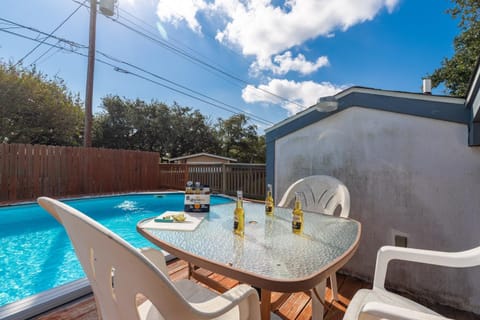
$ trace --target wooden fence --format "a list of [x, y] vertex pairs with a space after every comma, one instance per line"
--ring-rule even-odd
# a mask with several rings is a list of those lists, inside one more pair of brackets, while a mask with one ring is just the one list
[[159, 177], [162, 188], [184, 189], [187, 181], [198, 181], [204, 184], [208, 184], [214, 192], [230, 195], [236, 195], [236, 190], [242, 190], [245, 197], [257, 199], [263, 199], [265, 196], [266, 183], [265, 168], [265, 164], [160, 164]]
[[209, 185], [214, 192], [235, 196], [237, 190], [242, 190], [245, 197], [262, 200], [265, 196], [265, 165], [261, 164], [159, 164], [159, 153], [150, 152], [74, 147], [65, 147], [17, 144], [0, 144], [0, 203], [34, 200], [40, 196], [60, 197], [140, 191], [151, 191], [167, 188], [183, 190], [187, 181], [197, 181]]
[[33, 200], [40, 196], [68, 196], [94, 194], [102, 194], [133, 191], [155, 190], [159, 188], [159, 154], [152, 152], [144, 152], [125, 150], [118, 150], [91, 148], [14, 144], [0, 144], [0, 202], [12, 202], [22, 200]]

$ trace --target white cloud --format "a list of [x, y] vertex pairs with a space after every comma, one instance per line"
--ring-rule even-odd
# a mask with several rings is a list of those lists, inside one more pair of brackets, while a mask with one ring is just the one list
[[396, 6], [398, 2], [398, 0], [386, 0], [385, 3], [386, 6], [389, 13], [392, 13]]
[[299, 54], [294, 58], [292, 58], [292, 54], [289, 50], [282, 55], [275, 55], [272, 60], [271, 58], [255, 61], [251, 66], [251, 70], [256, 74], [263, 70], [271, 70], [274, 74], [279, 75], [284, 75], [291, 71], [296, 71], [304, 75], [312, 73], [316, 71], [320, 68], [329, 65], [328, 57], [324, 56], [319, 57], [315, 62], [307, 61], [303, 54]]
[[[261, 102], [279, 104], [288, 111], [290, 116], [306, 108], [315, 104], [320, 97], [329, 96], [333, 95], [346, 88], [343, 86], [337, 86], [328, 82], [317, 83], [312, 81], [297, 82], [283, 79], [273, 79], [267, 84], [256, 87], [249, 85], [242, 90], [242, 98], [248, 103], [254, 103]], [[287, 98], [290, 102], [282, 100], [277, 96]]]
[[194, 31], [200, 33], [201, 27], [197, 17], [198, 12], [203, 11], [211, 15], [218, 15], [225, 21], [225, 25], [220, 27], [215, 38], [220, 42], [240, 48], [243, 54], [257, 57], [257, 64], [251, 68], [259, 70], [268, 70], [269, 65], [275, 74], [284, 74], [290, 70], [308, 73], [319, 63], [318, 59], [315, 63], [300, 60], [305, 58], [299, 55], [291, 61], [282, 61], [276, 66], [270, 61], [272, 56], [277, 55], [303, 43], [308, 40], [322, 36], [331, 38], [336, 30], [346, 30], [353, 25], [373, 19], [378, 12], [384, 8], [392, 12], [400, 0], [285, 0], [282, 6], [274, 6], [270, 0], [159, 0], [157, 8], [157, 15], [161, 21], [177, 24], [183, 21]]
[[223, 10], [229, 21], [225, 28], [217, 33], [217, 39], [222, 42], [232, 44], [240, 47], [244, 55], [253, 55], [260, 59], [269, 57], [301, 44], [307, 40], [322, 36], [328, 37], [337, 29], [345, 30], [354, 25], [374, 18], [379, 11], [385, 7], [391, 12], [399, 0], [338, 0], [334, 1], [328, 0], [308, 0], [286, 1], [284, 7], [273, 6], [269, 0], [245, 0], [241, 6], [239, 0], [237, 6], [232, 5], [233, 0], [216, 0], [214, 8]]
[[159, 0], [157, 5], [157, 9], [156, 13], [161, 22], [168, 22], [177, 25], [182, 21], [186, 22], [190, 29], [198, 33], [201, 33], [201, 27], [196, 17], [197, 12], [208, 8], [207, 4], [202, 0]]

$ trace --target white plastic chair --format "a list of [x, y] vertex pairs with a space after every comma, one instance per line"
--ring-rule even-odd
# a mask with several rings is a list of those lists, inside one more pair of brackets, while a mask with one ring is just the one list
[[382, 319], [405, 320], [409, 319], [414, 320], [422, 319], [429, 320], [434, 320], [447, 319], [439, 314], [413, 301], [401, 296], [388, 291], [384, 287], [388, 264], [391, 260], [402, 260], [448, 267], [463, 268], [476, 266], [480, 266], [480, 247], [465, 251], [459, 252], [446, 252], [387, 246], [385, 246], [378, 250], [374, 278], [373, 289], [362, 289], [357, 292], [352, 299], [348, 307], [343, 319], [347, 320], [360, 319], [365, 320]]
[[313, 175], [298, 180], [287, 189], [278, 205], [280, 207], [286, 207], [293, 208], [295, 199], [295, 193], [299, 192], [302, 200], [302, 207], [304, 210], [332, 215], [336, 212], [337, 207], [341, 206], [340, 217], [348, 217], [350, 209], [350, 195], [348, 190], [344, 184], [334, 177], [323, 175]]
[[[350, 195], [348, 190], [344, 184], [334, 177], [323, 175], [313, 175], [298, 180], [289, 187], [278, 204], [279, 207], [286, 207], [293, 208], [295, 199], [295, 194], [299, 193], [302, 203], [302, 208], [308, 211], [332, 215], [336, 212], [338, 206], [340, 209], [339, 217], [349, 217], [350, 205]], [[338, 301], [338, 291], [336, 277], [335, 273], [329, 276], [333, 299]]]
[[[260, 319], [260, 311], [258, 295], [257, 291], [248, 285], [239, 285], [221, 295], [215, 293], [189, 280], [184, 279], [173, 283], [168, 276], [167, 268], [163, 254], [159, 250], [150, 249], [139, 251], [117, 235], [87, 216], [63, 203], [46, 197], [40, 197], [37, 202], [60, 222], [66, 230], [93, 290], [99, 316], [104, 320], [162, 319]], [[137, 298], [146, 297], [146, 301], [138, 305]]]

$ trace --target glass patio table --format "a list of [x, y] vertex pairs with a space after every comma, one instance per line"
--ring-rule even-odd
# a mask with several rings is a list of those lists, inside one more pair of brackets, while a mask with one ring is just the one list
[[211, 206], [210, 211], [194, 231], [178, 231], [142, 228], [150, 219], [140, 221], [137, 225], [138, 232], [162, 249], [192, 264], [226, 276], [261, 289], [261, 307], [262, 319], [270, 319], [271, 292], [296, 292], [314, 290], [318, 294], [312, 294], [312, 319], [323, 319], [323, 303], [326, 278], [345, 264], [354, 254], [358, 246], [361, 233], [361, 224], [353, 219], [348, 219], [304, 211], [304, 229], [301, 235], [291, 233], [292, 209], [275, 207], [274, 217], [264, 215], [264, 204], [244, 202], [245, 218], [245, 236], [241, 237], [233, 233], [233, 215], [235, 203]]

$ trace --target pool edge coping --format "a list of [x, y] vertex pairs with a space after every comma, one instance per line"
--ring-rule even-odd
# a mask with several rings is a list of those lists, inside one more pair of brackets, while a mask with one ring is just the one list
[[[176, 190], [172, 190], [168, 191], [164, 190], [165, 191], [151, 191], [137, 192], [115, 193], [110, 194], [90, 195], [75, 196], [69, 197], [68, 196], [62, 197], [51, 197], [61, 201], [69, 201], [80, 200], [88, 198], [97, 198], [110, 197], [130, 195], [135, 195], [162, 194], [172, 193], [173, 194], [180, 193], [184, 193], [184, 191]], [[20, 205], [24, 205], [37, 204], [36, 200], [24, 200], [16, 202], [0, 202], [0, 208]]]
[[[45, 291], [0, 307], [0, 319], [5, 320], [11, 320], [30, 319], [36, 316], [43, 314], [68, 303], [86, 296], [92, 293], [91, 287], [87, 278], [85, 277]], [[176, 257], [166, 252], [164, 252], [166, 262], [176, 259]]]

